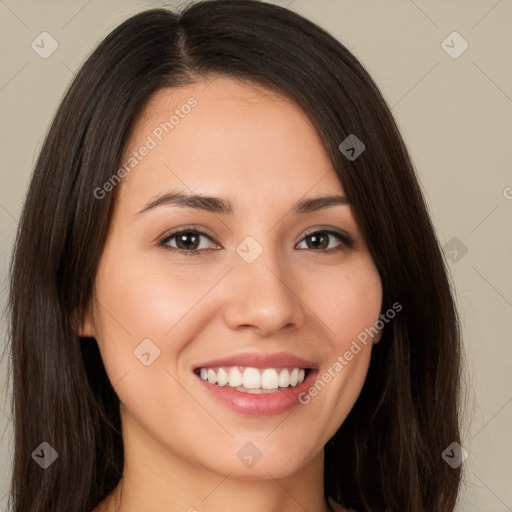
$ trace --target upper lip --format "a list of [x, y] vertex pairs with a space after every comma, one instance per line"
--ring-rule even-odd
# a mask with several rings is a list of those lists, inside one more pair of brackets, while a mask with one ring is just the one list
[[251, 353], [245, 353], [237, 354], [208, 361], [196, 365], [194, 369], [227, 366], [238, 366], [260, 368], [276, 368], [287, 367], [306, 368], [311, 369], [315, 367], [314, 363], [310, 361], [286, 352], [282, 352], [266, 354], [253, 352]]

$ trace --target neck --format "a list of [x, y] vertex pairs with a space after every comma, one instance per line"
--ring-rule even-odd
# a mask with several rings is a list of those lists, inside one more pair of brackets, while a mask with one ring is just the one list
[[165, 449], [153, 438], [133, 425], [128, 429], [123, 428], [124, 450], [124, 466], [123, 477], [114, 491], [94, 512], [143, 512], [147, 510], [153, 512], [201, 512], [211, 510], [244, 510], [244, 512], [296, 512], [306, 510], [313, 512], [328, 512], [332, 510], [324, 498], [323, 469], [324, 460], [322, 451], [298, 471], [284, 478], [276, 479], [268, 472], [260, 478], [250, 479], [242, 479], [212, 471]]

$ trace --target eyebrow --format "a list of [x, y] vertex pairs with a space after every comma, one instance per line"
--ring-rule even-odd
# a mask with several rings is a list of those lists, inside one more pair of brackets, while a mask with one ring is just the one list
[[[187, 194], [180, 192], [171, 192], [160, 196], [146, 204], [136, 215], [138, 215], [161, 206], [173, 206], [203, 210], [209, 212], [223, 214], [233, 214], [234, 210], [233, 204], [228, 200], [216, 197], [197, 194]], [[351, 203], [346, 196], [330, 195], [300, 200], [291, 208], [290, 212], [295, 215], [309, 213], [339, 205], [347, 205]]]

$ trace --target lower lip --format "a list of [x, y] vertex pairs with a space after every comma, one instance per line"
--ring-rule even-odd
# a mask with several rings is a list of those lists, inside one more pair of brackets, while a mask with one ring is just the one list
[[310, 370], [308, 376], [300, 385], [293, 387], [289, 387], [282, 391], [278, 391], [274, 393], [268, 393], [254, 394], [238, 391], [232, 388], [209, 383], [198, 376], [197, 377], [213, 398], [236, 412], [252, 416], [273, 416], [283, 413], [302, 403], [299, 400], [299, 395], [308, 389], [317, 372], [316, 370]]

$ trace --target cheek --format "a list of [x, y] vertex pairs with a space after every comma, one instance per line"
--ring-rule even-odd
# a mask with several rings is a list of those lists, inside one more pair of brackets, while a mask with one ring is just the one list
[[185, 267], [165, 265], [157, 265], [149, 263], [142, 258], [132, 258], [125, 256], [117, 261], [106, 259], [104, 266], [99, 268], [97, 280], [97, 297], [103, 308], [101, 312], [103, 337], [107, 338], [106, 330], [111, 328], [118, 332], [122, 330], [131, 334], [132, 341], [148, 338], [158, 340], [166, 337], [180, 323], [196, 306], [221, 277], [223, 273], [214, 269], [208, 272], [199, 268], [195, 271]]
[[[372, 261], [368, 258], [337, 269], [330, 275], [325, 275], [320, 279], [305, 285], [316, 291], [310, 295], [310, 302], [325, 328], [326, 337], [329, 341], [324, 348], [325, 352], [324, 362], [315, 381], [300, 399], [303, 404], [309, 404], [308, 412], [311, 418], [321, 417], [324, 411], [330, 411], [328, 422], [325, 432], [327, 439], [335, 433], [354, 405], [365, 382], [371, 356], [372, 338], [369, 333], [378, 321], [382, 302], [382, 289], [380, 277]], [[319, 291], [322, 284], [323, 292]]]
[[313, 279], [308, 280], [307, 288], [308, 306], [312, 309], [330, 332], [331, 346], [338, 351], [345, 350], [347, 346], [368, 328], [373, 327], [379, 318], [382, 302], [382, 289], [380, 277], [372, 261], [369, 257], [354, 262], [350, 265], [337, 268], [321, 277], [317, 276]]
[[[211, 319], [212, 309], [208, 304], [213, 294], [208, 294], [225, 273], [225, 269], [209, 269], [201, 267], [171, 265], [167, 262], [149, 262], [141, 255], [132, 257], [128, 251], [121, 256], [105, 250], [96, 278], [97, 311], [96, 320], [96, 337], [107, 373], [121, 399], [130, 400], [130, 396], [122, 396], [122, 388], [118, 389], [115, 384], [129, 374], [128, 380], [139, 382], [137, 396], [155, 396], [155, 389], [162, 389], [162, 374], [167, 390], [176, 384], [163, 370], [172, 370], [179, 363], [181, 351], [186, 350], [187, 344]], [[151, 363], [147, 367], [136, 357], [149, 352]]]

